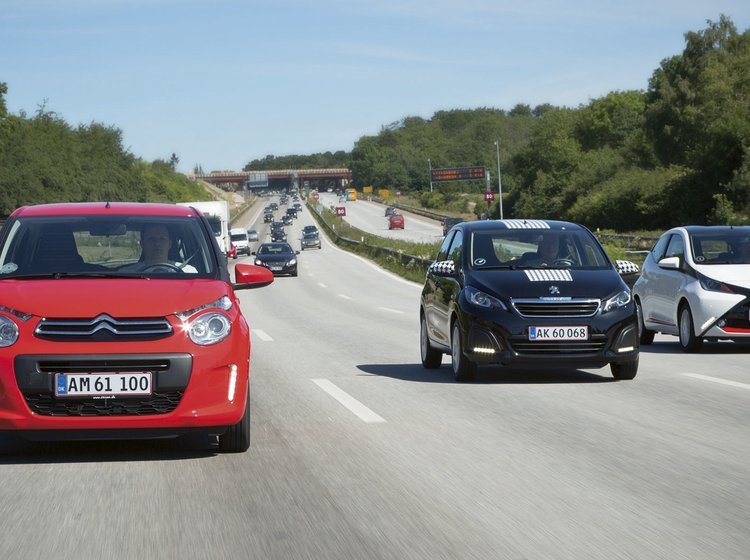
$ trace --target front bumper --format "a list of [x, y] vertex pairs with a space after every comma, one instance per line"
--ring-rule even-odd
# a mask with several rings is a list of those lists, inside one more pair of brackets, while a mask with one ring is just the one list
[[[60, 439], [75, 439], [86, 434], [127, 433], [131, 436], [156, 437], [179, 435], [193, 429], [205, 429], [219, 433], [242, 418], [247, 402], [249, 375], [249, 328], [244, 321], [233, 323], [233, 331], [227, 339], [213, 346], [201, 347], [190, 342], [185, 333], [177, 329], [172, 336], [158, 341], [108, 343], [46, 341], [30, 336], [10, 347], [0, 350], [0, 429], [33, 433], [59, 432]], [[56, 397], [54, 393], [55, 374], [69, 372], [86, 373], [104, 371], [152, 371], [153, 386], [152, 394], [144, 397]]]
[[[629, 311], [618, 310], [607, 314], [584, 318], [525, 318], [510, 312], [501, 312], [502, 319], [482, 317], [475, 315], [465, 315], [462, 324], [462, 333], [465, 337], [464, 346], [466, 355], [473, 361], [480, 364], [528, 365], [535, 366], [602, 367], [607, 364], [630, 362], [638, 356], [639, 346], [637, 331], [637, 321], [630, 304]], [[550, 341], [533, 341], [529, 339], [529, 326], [549, 327], [570, 326], [588, 326], [589, 335], [586, 340]]]

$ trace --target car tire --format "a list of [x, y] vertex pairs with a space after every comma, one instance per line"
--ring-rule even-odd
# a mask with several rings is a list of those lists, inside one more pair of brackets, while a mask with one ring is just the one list
[[427, 369], [436, 369], [440, 367], [442, 362], [442, 352], [435, 350], [430, 343], [425, 318], [422, 314], [420, 321], [420, 347], [421, 359], [423, 367]]
[[610, 367], [612, 375], [616, 380], [632, 380], [637, 374], [639, 362], [639, 358], [637, 356], [634, 360], [620, 363], [610, 363]]
[[696, 336], [694, 330], [694, 324], [689, 305], [686, 303], [680, 307], [678, 314], [678, 334], [680, 346], [685, 353], [694, 353], [699, 351], [703, 341], [700, 337]]
[[453, 324], [451, 340], [451, 359], [455, 382], [470, 382], [474, 380], [476, 375], [476, 364], [466, 357], [463, 351], [460, 329], [458, 321]]
[[296, 277], [298, 276], [298, 272], [296, 268], [291, 274], [292, 277]]
[[639, 300], [637, 298], [635, 302], [637, 316], [639, 337], [640, 345], [649, 345], [653, 343], [656, 332], [646, 329], [643, 314], [643, 310]]
[[221, 452], [228, 453], [239, 453], [247, 451], [250, 445], [250, 407], [249, 388], [248, 391], [247, 400], [244, 414], [239, 422], [231, 427], [223, 434], [219, 438], [219, 448]]

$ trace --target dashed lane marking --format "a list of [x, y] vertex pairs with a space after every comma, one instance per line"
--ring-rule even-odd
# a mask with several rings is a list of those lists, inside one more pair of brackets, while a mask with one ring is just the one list
[[750, 389], [750, 384], [732, 381], [703, 375], [699, 374], [687, 373], [682, 374], [684, 375], [693, 378], [716, 383], [744, 389]]
[[252, 332], [259, 338], [263, 341], [268, 342], [273, 341], [275, 340], [264, 331], [259, 329], [253, 329]]
[[312, 381], [346, 408], [353, 413], [363, 421], [367, 423], [385, 423], [386, 420], [374, 412], [330, 381], [326, 379], [312, 379]]

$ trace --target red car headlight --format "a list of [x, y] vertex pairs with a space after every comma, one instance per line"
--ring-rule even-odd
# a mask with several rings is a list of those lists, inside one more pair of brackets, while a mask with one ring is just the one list
[[225, 339], [231, 333], [231, 323], [225, 314], [213, 312], [204, 314], [187, 323], [187, 329], [190, 339], [195, 343], [199, 345], [209, 345], [217, 343]]
[[19, 332], [18, 328], [14, 321], [4, 316], [0, 315], [0, 347], [7, 347], [12, 345], [18, 340]]

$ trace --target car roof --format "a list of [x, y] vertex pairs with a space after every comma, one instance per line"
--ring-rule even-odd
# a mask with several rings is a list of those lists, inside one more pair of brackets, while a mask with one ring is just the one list
[[84, 215], [132, 215], [155, 216], [197, 216], [196, 212], [190, 207], [171, 204], [156, 203], [106, 202], [87, 202], [83, 203], [64, 203], [44, 204], [21, 207], [14, 211], [12, 216], [16, 217]]
[[672, 229], [676, 230], [681, 228], [685, 230], [690, 234], [699, 233], [722, 233], [734, 231], [744, 232], [750, 234], [750, 226], [695, 226], [681, 226]]
[[511, 219], [505, 220], [479, 220], [459, 223], [452, 227], [468, 232], [497, 230], [499, 229], [518, 230], [549, 230], [554, 231], [569, 230], [586, 230], [584, 226], [571, 222], [552, 220]]

